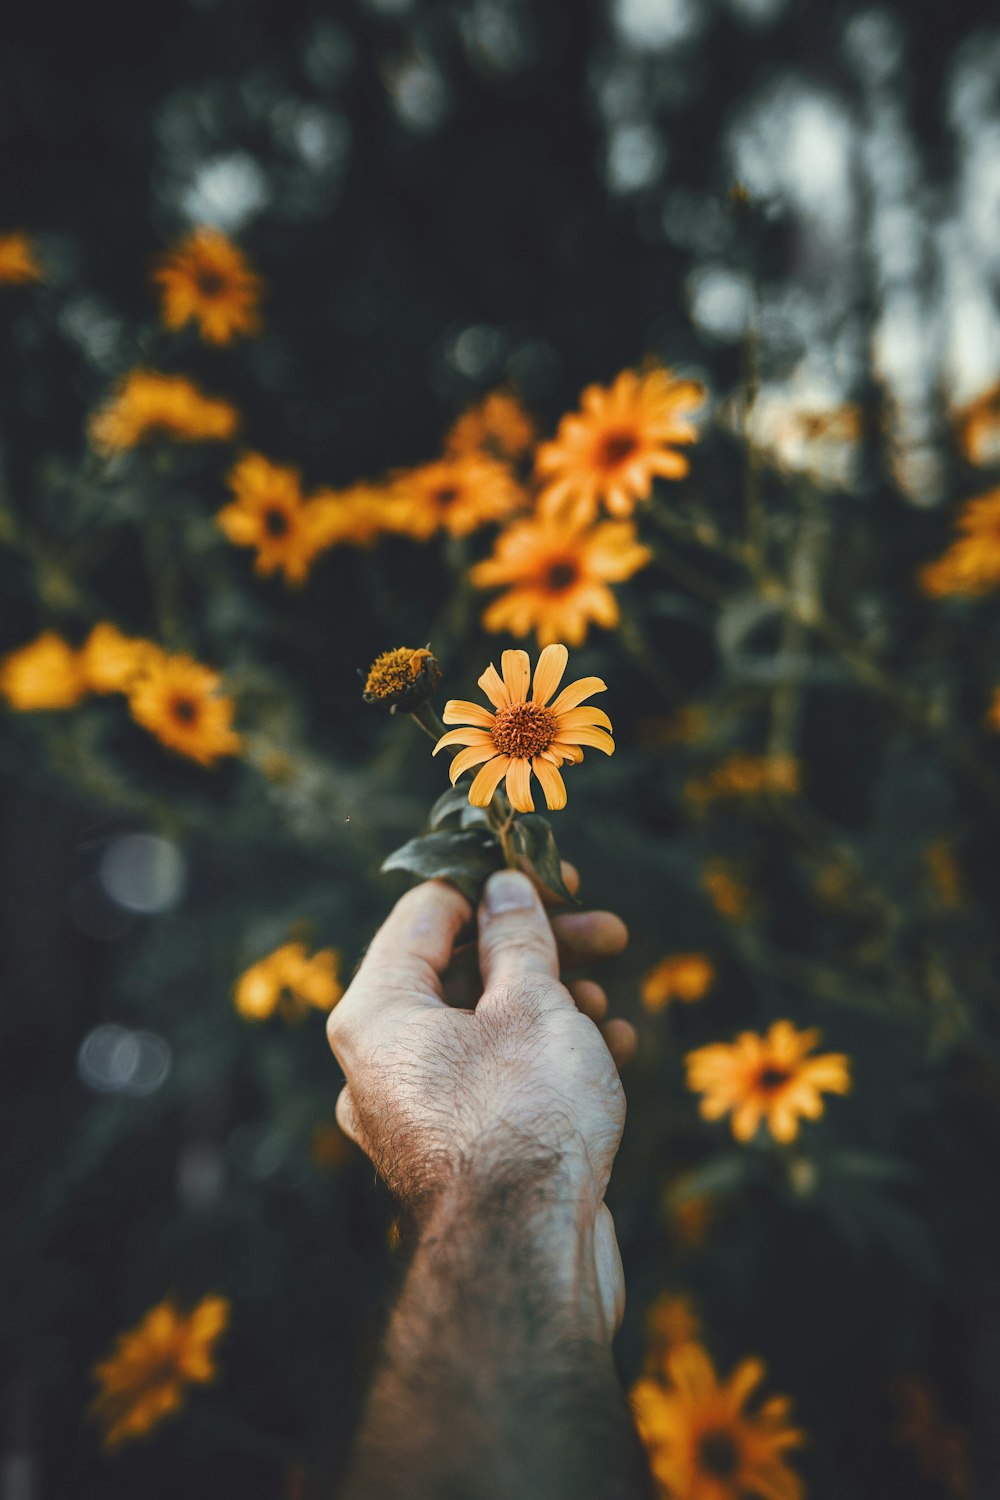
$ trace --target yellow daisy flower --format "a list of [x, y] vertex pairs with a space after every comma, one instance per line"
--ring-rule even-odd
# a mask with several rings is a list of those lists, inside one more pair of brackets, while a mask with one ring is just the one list
[[259, 453], [247, 453], [230, 472], [226, 480], [236, 498], [217, 513], [215, 521], [233, 545], [256, 548], [255, 571], [264, 577], [280, 570], [289, 584], [300, 585], [305, 581], [317, 550], [297, 470], [276, 466]]
[[391, 481], [389, 493], [397, 529], [418, 540], [425, 540], [442, 528], [455, 537], [466, 536], [488, 523], [505, 519], [526, 505], [524, 492], [507, 466], [481, 455], [474, 454], [444, 458], [418, 468], [396, 474]]
[[776, 1141], [789, 1144], [797, 1136], [800, 1118], [818, 1119], [823, 1113], [822, 1091], [846, 1094], [850, 1088], [849, 1058], [839, 1052], [807, 1057], [822, 1035], [816, 1028], [799, 1032], [788, 1020], [778, 1020], [764, 1036], [743, 1031], [732, 1044], [714, 1043], [687, 1054], [687, 1087], [704, 1095], [699, 1108], [704, 1119], [715, 1120], [731, 1112], [733, 1137], [742, 1142], [751, 1140], [763, 1119]]
[[312, 1008], [329, 1012], [341, 997], [343, 988], [339, 981], [340, 956], [333, 948], [319, 951], [309, 958], [304, 943], [292, 942], [282, 946], [244, 971], [237, 981], [234, 992], [234, 1003], [238, 1012], [247, 1019], [257, 1021], [268, 1019], [278, 1010], [287, 1021], [299, 1020]]
[[449, 455], [485, 454], [502, 462], [515, 462], [528, 452], [536, 441], [537, 431], [534, 421], [512, 392], [498, 389], [467, 410], [457, 419], [446, 436], [445, 447]]
[[541, 510], [585, 522], [593, 519], [602, 502], [613, 516], [629, 517], [637, 501], [649, 498], [654, 477], [680, 479], [690, 470], [687, 458], [674, 450], [677, 444], [694, 443], [698, 432], [682, 415], [702, 405], [705, 389], [696, 381], [676, 379], [669, 370], [657, 367], [643, 374], [631, 369], [621, 372], [609, 389], [592, 384], [582, 393], [580, 410], [563, 417], [554, 440], [541, 445], [536, 455], [536, 472], [542, 491], [539, 502]]
[[712, 860], [707, 863], [703, 873], [703, 884], [715, 911], [727, 920], [740, 921], [750, 914], [752, 903], [751, 893], [745, 881], [737, 875], [729, 864], [722, 860]]
[[784, 1397], [770, 1397], [753, 1414], [745, 1410], [749, 1396], [765, 1375], [765, 1366], [757, 1359], [742, 1360], [727, 1380], [721, 1383], [703, 1346], [688, 1341], [667, 1355], [668, 1386], [650, 1378], [640, 1380], [632, 1389], [631, 1398], [639, 1431], [648, 1451], [653, 1474], [666, 1500], [803, 1500], [803, 1482], [786, 1463], [786, 1450], [803, 1444], [805, 1434], [789, 1425], [790, 1402]]
[[366, 675], [363, 696], [365, 702], [372, 705], [380, 704], [393, 711], [398, 708], [411, 712], [425, 702], [433, 693], [441, 677], [440, 666], [429, 648], [398, 647], [382, 653], [372, 662]]
[[801, 766], [794, 757], [781, 755], [755, 755], [739, 752], [730, 756], [706, 774], [689, 779], [684, 786], [684, 799], [697, 808], [703, 808], [715, 800], [756, 796], [769, 793], [776, 795], [796, 795], [800, 790]]
[[542, 647], [561, 639], [574, 646], [584, 643], [590, 623], [612, 629], [619, 621], [618, 604], [608, 584], [626, 580], [650, 561], [652, 553], [639, 543], [632, 522], [606, 522], [590, 527], [571, 527], [555, 518], [542, 516], [513, 523], [496, 540], [493, 556], [472, 567], [469, 578], [479, 588], [506, 586], [506, 591], [489, 605], [482, 616], [485, 630], [522, 637], [534, 630]]
[[21, 712], [69, 708], [74, 706], [86, 695], [87, 683], [80, 664], [79, 654], [54, 632], [48, 630], [31, 642], [7, 655], [0, 663], [0, 691], [12, 708]]
[[700, 1320], [689, 1296], [667, 1291], [657, 1297], [646, 1312], [647, 1351], [645, 1365], [646, 1373], [660, 1375], [665, 1369], [666, 1359], [670, 1351], [682, 1345], [697, 1341], [700, 1330]]
[[0, 284], [21, 285], [44, 280], [44, 274], [32, 239], [23, 232], [0, 232]]
[[89, 428], [91, 442], [97, 450], [106, 455], [128, 450], [153, 439], [165, 439], [182, 442], [227, 441], [233, 437], [239, 422], [239, 414], [229, 402], [205, 396], [193, 382], [182, 376], [167, 376], [151, 370], [136, 369], [124, 377], [107, 403], [92, 415]]
[[702, 953], [681, 953], [667, 956], [643, 976], [640, 986], [640, 997], [645, 1010], [656, 1014], [675, 998], [687, 1003], [699, 1001], [707, 994], [715, 979], [715, 968], [709, 959]]
[[342, 491], [327, 489], [316, 491], [306, 504], [306, 517], [312, 544], [317, 554], [338, 545], [369, 546], [381, 535], [400, 531], [406, 522], [406, 515], [387, 488], [363, 481]]
[[162, 655], [161, 649], [147, 639], [126, 637], [111, 622], [101, 622], [92, 629], [79, 654], [79, 662], [88, 689], [93, 693], [106, 694], [127, 691], [128, 686], [155, 657]]
[[949, 595], [980, 596], [990, 592], [1000, 584], [1000, 487], [967, 502], [955, 521], [959, 536], [940, 558], [924, 566], [917, 575], [922, 592], [931, 597], [941, 597]]
[[216, 228], [198, 228], [160, 259], [152, 277], [162, 290], [161, 318], [166, 329], [177, 330], [192, 321], [197, 322], [202, 340], [217, 345], [227, 345], [236, 337], [260, 332], [259, 303], [262, 284], [237, 246]]
[[230, 1302], [221, 1296], [209, 1296], [188, 1313], [182, 1313], [170, 1299], [153, 1306], [137, 1326], [119, 1335], [110, 1357], [94, 1366], [93, 1374], [100, 1388], [90, 1407], [91, 1417], [101, 1425], [104, 1446], [109, 1449], [145, 1436], [166, 1417], [177, 1412], [184, 1402], [187, 1385], [212, 1382], [216, 1377], [214, 1346], [229, 1322]]
[[502, 656], [502, 677], [491, 663], [478, 684], [495, 708], [492, 712], [470, 701], [448, 700], [442, 716], [445, 723], [472, 725], [448, 731], [437, 741], [433, 754], [450, 745], [466, 746], [454, 758], [449, 771], [452, 784], [469, 768], [480, 766], [468, 792], [471, 805], [487, 807], [502, 778], [506, 779], [506, 793], [517, 812], [534, 811], [530, 783], [532, 772], [538, 779], [550, 811], [566, 805], [566, 789], [558, 767], [565, 761], [576, 763], [583, 759], [582, 745], [597, 748], [610, 755], [614, 751], [610, 720], [604, 712], [592, 706], [580, 707], [584, 699], [607, 688], [602, 679], [588, 676], [568, 685], [550, 702], [565, 672], [569, 654], [564, 644], [550, 644], [541, 653], [531, 682], [529, 655], [523, 650], [506, 650]]
[[212, 765], [221, 757], [239, 754], [242, 745], [241, 738], [231, 727], [235, 708], [233, 700], [219, 693], [220, 675], [187, 655], [161, 653], [146, 663], [141, 674], [128, 684], [128, 699], [131, 716], [166, 746], [206, 766]]

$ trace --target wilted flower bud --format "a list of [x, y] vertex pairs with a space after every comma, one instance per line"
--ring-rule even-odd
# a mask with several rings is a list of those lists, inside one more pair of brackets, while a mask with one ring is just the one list
[[439, 665], [429, 648], [400, 647], [383, 653], [375, 659], [368, 671], [363, 694], [365, 703], [386, 705], [392, 713], [399, 709], [412, 713], [424, 704], [433, 693], [441, 677]]

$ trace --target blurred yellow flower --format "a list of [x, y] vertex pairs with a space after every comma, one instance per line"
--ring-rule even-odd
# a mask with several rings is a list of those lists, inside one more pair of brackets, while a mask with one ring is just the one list
[[232, 699], [219, 693], [221, 678], [219, 674], [185, 654], [171, 655], [161, 652], [145, 662], [141, 674], [128, 684], [128, 701], [132, 717], [166, 746], [208, 767], [221, 757], [239, 754], [242, 746], [241, 737], [231, 728], [235, 705]]
[[918, 582], [923, 592], [930, 597], [957, 595], [976, 597], [990, 592], [1000, 584], [1000, 487], [967, 501], [955, 521], [959, 536], [941, 557], [923, 567], [918, 574]]
[[87, 688], [93, 693], [106, 694], [127, 691], [129, 685], [153, 659], [162, 655], [161, 649], [147, 639], [126, 637], [111, 622], [101, 622], [92, 629], [80, 652], [79, 661]]
[[946, 839], [937, 839], [927, 845], [923, 852], [924, 863], [934, 892], [942, 906], [952, 908], [961, 905], [965, 894], [963, 875], [953, 846]]
[[537, 434], [536, 425], [517, 397], [511, 392], [500, 389], [490, 393], [485, 398], [468, 409], [458, 418], [446, 436], [445, 447], [449, 455], [464, 455], [480, 453], [503, 462], [513, 462], [524, 456], [534, 444]]
[[640, 986], [640, 998], [645, 1009], [651, 1013], [660, 1012], [673, 998], [690, 1003], [703, 999], [715, 981], [715, 968], [709, 959], [702, 953], [680, 953], [667, 956], [643, 976]]
[[558, 767], [565, 761], [576, 763], [583, 759], [582, 745], [598, 748], [608, 755], [614, 752], [610, 718], [594, 706], [580, 707], [584, 699], [607, 688], [602, 679], [588, 676], [569, 685], [550, 703], [569, 661], [566, 645], [550, 644], [540, 654], [532, 683], [528, 653], [509, 649], [502, 654], [502, 677], [491, 663], [478, 684], [494, 706], [493, 712], [467, 700], [448, 700], [442, 716], [446, 724], [464, 723], [473, 726], [450, 730], [438, 740], [433, 753], [453, 744], [465, 746], [451, 762], [450, 776], [453, 786], [463, 772], [480, 765], [468, 795], [473, 806], [487, 806], [503, 777], [511, 804], [519, 812], [534, 811], [530, 782], [533, 772], [541, 785], [549, 810], [564, 808], [567, 792]]
[[467, 535], [488, 523], [505, 519], [526, 505], [525, 493], [506, 465], [478, 454], [444, 458], [421, 467], [395, 474], [390, 484], [389, 497], [393, 510], [395, 528], [417, 540], [425, 540], [442, 528], [455, 538]]
[[30, 643], [8, 654], [0, 663], [0, 691], [11, 707], [19, 711], [31, 711], [70, 708], [74, 706], [86, 695], [87, 683], [80, 664], [79, 654], [54, 632], [46, 631]]
[[782, 755], [755, 755], [739, 752], [730, 756], [706, 774], [689, 779], [684, 786], [684, 799], [697, 808], [702, 808], [716, 800], [765, 794], [794, 795], [800, 791], [801, 766], [796, 758]]
[[160, 259], [152, 276], [162, 291], [161, 319], [166, 329], [177, 330], [192, 321], [197, 322], [202, 340], [215, 345], [226, 345], [236, 337], [258, 333], [261, 329], [258, 308], [262, 284], [243, 254], [226, 235], [213, 228], [198, 228]]
[[227, 481], [235, 499], [216, 514], [216, 523], [233, 545], [256, 548], [255, 571], [264, 577], [280, 570], [289, 584], [302, 585], [317, 551], [296, 469], [279, 467], [260, 454], [252, 452], [244, 455], [228, 474]]
[[649, 498], [654, 476], [679, 479], [689, 472], [688, 458], [675, 451], [675, 445], [694, 443], [697, 429], [682, 416], [702, 404], [705, 392], [699, 382], [678, 379], [668, 370], [657, 367], [642, 373], [630, 368], [620, 373], [610, 388], [589, 385], [581, 395], [581, 410], [563, 417], [554, 440], [541, 445], [536, 455], [536, 473], [542, 489], [539, 505], [543, 512], [564, 515], [584, 523], [593, 519], [602, 502], [613, 516], [629, 517], [637, 501]]
[[936, 1484], [954, 1500], [964, 1500], [973, 1495], [975, 1485], [972, 1466], [968, 1431], [949, 1420], [942, 1411], [938, 1398], [926, 1381], [913, 1376], [904, 1376], [895, 1381], [891, 1393], [898, 1413], [892, 1436], [895, 1441], [911, 1451], [924, 1479]]
[[0, 236], [0, 284], [19, 285], [44, 280], [44, 274], [32, 239], [24, 232], [2, 232]]
[[726, 1381], [720, 1382], [705, 1348], [690, 1341], [671, 1351], [666, 1360], [667, 1384], [645, 1377], [632, 1388], [631, 1399], [640, 1435], [647, 1448], [654, 1477], [666, 1500], [800, 1500], [804, 1493], [802, 1482], [785, 1461], [786, 1450], [804, 1443], [804, 1432], [789, 1426], [790, 1402], [786, 1397], [770, 1397], [753, 1414], [744, 1410], [749, 1396], [765, 1375], [765, 1365], [755, 1358], [742, 1361]]
[[745, 882], [738, 876], [727, 862], [720, 860], [712, 860], [707, 863], [703, 872], [703, 884], [713, 906], [719, 915], [729, 920], [741, 921], [749, 915], [752, 903], [751, 893]]
[[193, 382], [180, 375], [170, 376], [149, 370], [135, 369], [122, 379], [110, 399], [91, 416], [90, 439], [95, 448], [106, 455], [128, 450], [154, 438], [185, 442], [227, 441], [234, 436], [240, 415], [228, 401], [205, 396]]
[[470, 572], [471, 581], [478, 588], [507, 587], [482, 614], [485, 630], [524, 637], [534, 630], [541, 647], [562, 639], [574, 647], [584, 642], [591, 622], [608, 629], [619, 623], [619, 607], [608, 583], [625, 581], [650, 561], [652, 553], [639, 543], [632, 522], [606, 522], [593, 526], [569, 526], [557, 519], [541, 516], [512, 523], [496, 540], [493, 556], [475, 565]]
[[310, 1008], [330, 1011], [344, 992], [339, 980], [340, 954], [332, 949], [319, 950], [310, 958], [303, 942], [291, 942], [280, 947], [244, 971], [237, 980], [234, 992], [235, 1007], [242, 1016], [253, 1021], [267, 1020], [278, 1011], [286, 1021], [296, 1021], [305, 1016]]
[[659, 1374], [665, 1370], [667, 1356], [670, 1351], [684, 1344], [697, 1341], [700, 1331], [700, 1321], [689, 1296], [672, 1292], [663, 1292], [649, 1307], [646, 1317], [647, 1350], [645, 1364], [646, 1373]]
[[796, 1138], [800, 1118], [818, 1119], [823, 1113], [822, 1091], [846, 1094], [850, 1088], [849, 1059], [842, 1053], [829, 1053], [807, 1058], [822, 1036], [816, 1028], [800, 1032], [788, 1020], [778, 1020], [764, 1036], [743, 1031], [732, 1044], [716, 1043], [697, 1049], [686, 1056], [687, 1087], [704, 1095], [699, 1108], [704, 1119], [715, 1120], [732, 1112], [732, 1132], [737, 1141], [750, 1141], [763, 1119], [775, 1139], [785, 1144]]
[[229, 1322], [230, 1302], [221, 1296], [206, 1297], [186, 1315], [169, 1299], [154, 1306], [137, 1326], [119, 1335], [110, 1357], [94, 1366], [93, 1374], [100, 1388], [92, 1403], [89, 1414], [101, 1425], [104, 1446], [109, 1449], [145, 1436], [165, 1418], [182, 1407], [188, 1385], [215, 1380], [214, 1346]]
[[306, 504], [306, 515], [312, 547], [318, 553], [338, 545], [369, 546], [381, 535], [399, 531], [406, 519], [388, 487], [362, 482], [341, 491], [326, 489], [316, 491]]
[[706, 705], [693, 703], [682, 706], [668, 714], [644, 716], [637, 721], [636, 737], [639, 748], [652, 751], [671, 747], [680, 744], [695, 744], [707, 737], [711, 726], [711, 713]]
[[956, 413], [956, 423], [958, 446], [968, 462], [976, 466], [991, 466], [1000, 463], [1000, 383], [982, 393]]

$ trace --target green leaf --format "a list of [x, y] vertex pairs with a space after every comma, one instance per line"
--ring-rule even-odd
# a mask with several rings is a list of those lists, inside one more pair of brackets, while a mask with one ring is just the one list
[[518, 814], [514, 821], [511, 834], [513, 847], [519, 863], [526, 873], [536, 875], [539, 882], [566, 904], [577, 907], [581, 904], [566, 887], [562, 877], [559, 852], [548, 820], [539, 814]]
[[430, 810], [428, 825], [431, 830], [436, 830], [451, 817], [458, 818], [464, 808], [468, 806], [468, 786], [450, 788], [438, 797]]
[[434, 832], [411, 840], [388, 856], [381, 866], [382, 873], [400, 869], [426, 878], [440, 878], [449, 880], [474, 904], [478, 902], [486, 878], [504, 865], [501, 848], [496, 838], [481, 829]]

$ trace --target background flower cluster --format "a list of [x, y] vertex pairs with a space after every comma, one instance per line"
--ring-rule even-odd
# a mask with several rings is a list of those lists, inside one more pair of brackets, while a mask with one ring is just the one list
[[380, 652], [441, 666], [440, 699], [472, 699], [485, 663], [511, 648], [570, 647], [568, 676], [608, 683], [582, 731], [604, 748], [603, 711], [615, 722], [615, 756], [584, 755], [554, 822], [588, 901], [622, 911], [634, 935], [608, 986], [642, 1036], [612, 1193], [631, 1299], [616, 1354], [663, 1494], [677, 1500], [991, 1495], [1000, 1484], [994, 1403], [1000, 1344], [992, 1158], [1000, 1139], [995, 851], [1000, 819], [1000, 316], [996, 307], [1000, 31], [976, 6], [799, 8], [782, 0], [603, 0], [578, 8], [510, 0], [363, 0], [339, 9], [223, 3], [148, 14], [114, 5], [99, 38], [88, 13], [51, 35], [40, 16], [21, 15], [0, 68], [0, 127], [12, 176], [0, 238], [0, 848], [4, 1006], [4, 1466], [29, 1494], [320, 1496], [336, 1492], [399, 1249], [390, 1204], [332, 1119], [338, 1083], [322, 1023], [402, 877], [378, 875], [386, 853], [421, 831], [446, 769], [412, 725], [363, 704], [364, 673]]

